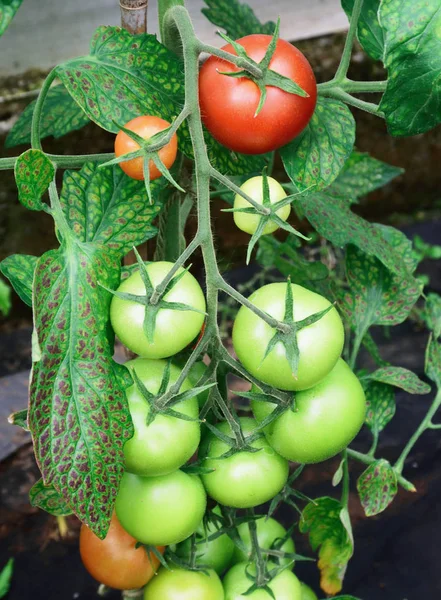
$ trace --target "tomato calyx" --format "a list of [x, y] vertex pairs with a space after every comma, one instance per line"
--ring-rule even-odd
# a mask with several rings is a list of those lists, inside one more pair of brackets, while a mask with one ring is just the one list
[[260, 71], [260, 76], [256, 76], [245, 69], [238, 71], [217, 71], [222, 75], [237, 78], [246, 78], [254, 82], [260, 90], [260, 99], [254, 115], [256, 118], [264, 106], [267, 94], [267, 86], [276, 87], [288, 93], [304, 97], [309, 97], [309, 94], [304, 90], [293, 80], [274, 71], [269, 68], [270, 63], [276, 49], [277, 41], [279, 36], [280, 22], [279, 18], [271, 41], [266, 51], [264, 58], [258, 63], [249, 57], [243, 47], [237, 42], [220, 32], [219, 35], [233, 47], [239, 57], [247, 60], [255, 67], [256, 72]]

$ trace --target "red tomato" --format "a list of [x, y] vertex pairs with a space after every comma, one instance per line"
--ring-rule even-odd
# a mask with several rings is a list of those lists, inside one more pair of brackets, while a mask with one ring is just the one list
[[[156, 116], [141, 116], [131, 120], [124, 127], [146, 139], [170, 127], [170, 123]], [[117, 135], [115, 139], [115, 155], [118, 157], [122, 155], [139, 149], [140, 145], [121, 130]], [[118, 163], [125, 173], [132, 178], [138, 180], [144, 180], [143, 163], [143, 156]], [[158, 154], [161, 160], [168, 169], [172, 166], [176, 158], [178, 142], [175, 133], [168, 144], [159, 150]], [[149, 163], [150, 181], [163, 176], [157, 168], [151, 159]]]
[[[222, 59], [212, 56], [202, 66], [199, 76], [199, 98], [203, 122], [214, 138], [229, 149], [246, 154], [258, 154], [272, 151], [288, 143], [306, 127], [314, 111], [317, 97], [317, 88], [314, 74], [307, 60], [299, 50], [284, 40], [279, 39], [270, 64], [270, 69], [283, 75], [296, 82], [310, 96], [304, 97], [286, 92], [276, 87], [268, 86], [266, 99], [263, 107], [256, 118], [255, 114], [260, 98], [260, 92], [257, 85], [249, 79], [231, 77], [220, 73], [241, 70], [234, 65]], [[258, 63], [263, 59], [268, 46], [272, 38], [268, 35], [254, 34], [237, 40], [245, 49], [249, 57]], [[235, 55], [235, 49], [228, 43], [222, 49]]]

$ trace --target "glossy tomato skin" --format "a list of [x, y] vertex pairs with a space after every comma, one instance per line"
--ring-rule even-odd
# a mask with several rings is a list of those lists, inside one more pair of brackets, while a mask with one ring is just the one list
[[317, 596], [311, 588], [305, 584], [306, 583], [301, 582], [301, 587], [302, 593], [301, 600], [318, 600]]
[[[153, 576], [159, 565], [159, 561], [153, 553], [148, 554], [143, 546], [136, 548], [137, 540], [125, 531], [114, 514], [107, 534], [104, 540], [100, 540], [86, 525], [82, 524], [80, 534], [80, 552], [83, 563], [90, 574], [99, 582], [109, 587], [122, 590], [139, 588], [144, 586]], [[164, 547], [158, 547], [159, 552], [164, 552]]]
[[[223, 581], [225, 594], [225, 600], [266, 600], [270, 597], [264, 589], [257, 589], [250, 594], [245, 596], [245, 592], [251, 587], [252, 583], [246, 574], [247, 568], [250, 573], [255, 573], [255, 566], [248, 563], [244, 562], [235, 565], [228, 571]], [[301, 593], [301, 586], [297, 577], [286, 568], [269, 582], [268, 586], [272, 591], [274, 600], [302, 600]]]
[[217, 574], [213, 570], [209, 570], [205, 573], [201, 571], [194, 571], [186, 570], [171, 564], [171, 571], [161, 567], [158, 573], [145, 589], [144, 596], [144, 600], [224, 600], [224, 594], [222, 584]]
[[[272, 151], [283, 146], [299, 135], [307, 125], [315, 109], [317, 97], [317, 87], [313, 71], [307, 60], [299, 50], [284, 40], [279, 39], [269, 68], [295, 81], [309, 96], [303, 97], [286, 92], [273, 86], [267, 86], [267, 97], [259, 114], [254, 116], [259, 103], [260, 93], [256, 84], [249, 79], [231, 77], [220, 73], [239, 71], [237, 67], [222, 59], [212, 56], [202, 66], [199, 76], [199, 97], [202, 119], [205, 125], [214, 138], [229, 149], [246, 154], [259, 154]], [[237, 40], [245, 49], [249, 57], [258, 63], [263, 59], [267, 48], [271, 41], [271, 36], [262, 34], [253, 34]], [[228, 43], [222, 49], [234, 55], [236, 50]]]
[[[164, 475], [176, 470], [189, 460], [196, 451], [200, 440], [200, 425], [198, 421], [190, 421], [163, 414], [157, 414], [151, 424], [147, 426], [147, 418], [150, 412], [150, 406], [134, 383], [126, 392], [135, 432], [133, 437], [124, 444], [125, 465], [129, 472], [144, 476], [153, 476]], [[158, 393], [167, 364], [166, 360], [157, 360], [141, 358], [137, 358], [125, 363], [126, 368], [134, 370], [148, 391], [154, 394]], [[193, 397], [173, 406], [173, 410], [193, 419], [198, 419], [199, 411], [197, 397]], [[182, 370], [171, 364], [168, 388], [178, 379]], [[183, 392], [192, 388], [192, 383], [186, 378], [179, 391]]]
[[[238, 312], [233, 326], [233, 343], [236, 354], [249, 372], [263, 382], [277, 388], [289, 391], [303, 390], [312, 387], [327, 375], [335, 365], [342, 352], [344, 343], [344, 328], [340, 317], [334, 307], [320, 319], [297, 333], [299, 352], [299, 365], [296, 379], [287, 360], [285, 346], [278, 342], [265, 359], [265, 353], [270, 341], [275, 334], [275, 330], [249, 309], [243, 305]], [[285, 313], [285, 299], [287, 283], [273, 283], [264, 286], [254, 292], [249, 298], [252, 303], [278, 320], [283, 320]], [[327, 309], [331, 304], [325, 297], [292, 283], [294, 320], [299, 321], [313, 314]]]
[[[296, 403], [294, 411], [288, 410], [265, 428], [265, 434], [268, 441], [275, 450], [290, 461], [302, 463], [316, 463], [327, 459], [335, 455], [345, 448], [357, 434], [364, 423], [366, 411], [365, 395], [359, 380], [343, 360], [339, 359], [331, 373], [314, 387], [296, 394]], [[252, 399], [252, 410], [259, 423], [276, 408], [275, 404]]]
[[206, 507], [206, 494], [203, 486], [198, 476], [187, 474], [179, 470], [167, 475], [156, 477], [142, 477], [126, 472], [123, 476], [115, 507], [118, 518], [125, 529], [139, 541], [145, 544], [164, 545], [179, 543], [194, 533], [202, 520]]
[[[147, 358], [167, 358], [179, 352], [189, 344], [198, 334], [204, 321], [204, 314], [190, 310], [161, 309], [157, 314], [155, 330], [152, 342], [148, 340], [144, 333], [143, 326], [145, 311], [145, 306], [139, 303], [119, 298], [114, 296], [111, 303], [110, 316], [112, 326], [116, 334], [123, 344], [140, 356]], [[188, 271], [162, 299], [171, 302], [179, 302], [190, 306], [205, 313], [206, 307], [205, 298], [199, 283]], [[146, 263], [146, 268], [153, 286], [157, 286], [165, 277], [172, 267], [173, 263], [164, 261]], [[138, 269], [132, 275], [122, 282], [117, 291], [139, 295], [146, 295], [146, 290]], [[180, 268], [176, 274], [180, 274], [184, 269]]]
[[[266, 549], [275, 548], [274, 543], [278, 540], [285, 538], [287, 531], [279, 522], [272, 518], [262, 517], [256, 521], [256, 528], [257, 536], [260, 548]], [[241, 523], [238, 527], [238, 533], [248, 552], [246, 553], [236, 546], [234, 548], [234, 552], [232, 560], [232, 565], [243, 562], [248, 562], [251, 556], [252, 550], [251, 537], [248, 523]], [[295, 553], [295, 548], [293, 539], [291, 537], [286, 540], [282, 546], [277, 546], [277, 549], [289, 553]], [[293, 562], [288, 558], [281, 559], [281, 564], [288, 564]]]
[[[256, 214], [236, 212], [233, 213], [236, 226], [243, 231], [252, 235], [257, 229], [261, 218], [256, 211]], [[263, 176], [257, 176], [249, 179], [241, 185], [241, 190], [261, 205], [263, 204]], [[286, 197], [286, 194], [282, 186], [272, 177], [267, 177], [269, 189], [270, 204], [274, 204]], [[234, 201], [234, 208], [238, 209], [245, 208], [252, 208], [252, 205], [244, 198], [240, 194], [236, 194]], [[291, 208], [289, 204], [276, 211], [277, 216], [284, 221], [288, 219]], [[264, 235], [272, 233], [278, 229], [277, 224], [272, 221], [266, 224], [263, 230]]]
[[[234, 543], [228, 535], [224, 534], [212, 540], [207, 538], [217, 532], [219, 528], [213, 520], [206, 523], [201, 523], [196, 532], [197, 553], [196, 564], [202, 566], [208, 567], [220, 575], [227, 569], [230, 564], [235, 548]], [[176, 547], [176, 554], [185, 559], [189, 559], [191, 554], [191, 537]], [[220, 510], [217, 506], [213, 512], [220, 515]]]
[[[206, 456], [202, 463], [203, 467], [216, 470], [200, 475], [208, 494], [220, 504], [237, 508], [250, 508], [271, 500], [283, 487], [287, 480], [289, 468], [288, 462], [275, 452], [262, 436], [253, 442], [250, 446], [262, 449], [255, 453], [240, 451], [225, 459], [218, 459], [230, 449], [227, 443], [217, 438], [214, 434], [210, 433], [204, 439], [200, 449], [201, 456]], [[249, 434], [256, 429], [256, 422], [253, 418], [241, 417], [240, 421], [241, 427], [245, 435]], [[224, 434], [232, 436], [230, 428], [227, 422], [223, 422], [215, 426]]]
[[[170, 123], [156, 116], [141, 116], [133, 119], [126, 124], [125, 128], [136, 133], [145, 139], [148, 139], [157, 133], [170, 127]], [[115, 155], [118, 157], [124, 154], [138, 150], [140, 148], [139, 144], [123, 131], [121, 129], [115, 139]], [[143, 163], [143, 157], [138, 157], [119, 163], [123, 171], [130, 177], [137, 180], [144, 180]], [[161, 160], [168, 169], [172, 166], [176, 158], [178, 145], [176, 133], [174, 134], [168, 144], [159, 150], [158, 154]], [[150, 181], [154, 180], [163, 176], [151, 159], [149, 165]]]

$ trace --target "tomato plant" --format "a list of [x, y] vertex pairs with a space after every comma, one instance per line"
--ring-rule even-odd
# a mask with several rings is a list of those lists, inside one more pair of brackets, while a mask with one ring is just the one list
[[[317, 84], [309, 62], [296, 48], [279, 37], [280, 23], [260, 23], [250, 7], [235, 0], [206, 0], [205, 15], [226, 33], [223, 49], [200, 41], [183, 1], [158, 0], [159, 37], [146, 32], [144, 2], [122, 0], [122, 27], [98, 27], [87, 55], [66, 61], [49, 72], [35, 101], [20, 116], [7, 137], [7, 145], [31, 144], [23, 154], [0, 159], [0, 170], [14, 169], [20, 204], [53, 220], [58, 245], [37, 256], [15, 254], [0, 262], [0, 270], [33, 313], [32, 364], [28, 406], [10, 416], [10, 421], [30, 431], [41, 478], [30, 490], [30, 501], [60, 520], [73, 513], [82, 521], [81, 552], [87, 568], [98, 580], [120, 588], [144, 585], [160, 561], [164, 566], [145, 588], [146, 600], [250, 599], [303, 600], [315, 597], [288, 568], [301, 562], [290, 534], [308, 536], [317, 561], [324, 596], [339, 594], [354, 547], [349, 498], [355, 487], [367, 518], [383, 512], [401, 489], [416, 491], [405, 475], [416, 443], [428, 429], [439, 429], [436, 414], [441, 404], [441, 299], [418, 273], [418, 263], [431, 252], [392, 227], [363, 219], [365, 197], [398, 177], [403, 170], [354, 149], [358, 110], [383, 120], [393, 136], [419, 135], [440, 123], [437, 18], [438, 2], [342, 0], [351, 24], [334, 78]], [[428, 329], [424, 376], [437, 388], [419, 425], [392, 462], [381, 456], [380, 435], [395, 413], [394, 391], [426, 395], [431, 386], [407, 368], [387, 362], [376, 340], [382, 327], [393, 337], [395, 327], [411, 317]], [[222, 268], [231, 257], [217, 257], [215, 211], [222, 198], [238, 226], [251, 235], [245, 262], [257, 262], [236, 286]], [[45, 136], [61, 136], [90, 122], [115, 135], [115, 154], [49, 154], [43, 146]], [[356, 37], [369, 57], [384, 64], [383, 80], [357, 81], [347, 76]], [[308, 464], [337, 456], [322, 472], [334, 469], [332, 495], [307, 498]], [[5, 1], [0, 9], [0, 36], [21, 3]], [[283, 504], [293, 525], [287, 532], [274, 518]], [[122, 365], [115, 337], [136, 357]], [[371, 440], [350, 445], [363, 424], [370, 432]], [[352, 488], [354, 460], [365, 466]], [[225, 576], [223, 589], [215, 570], [222, 574], [231, 561], [236, 563]], [[206, 513], [207, 495], [220, 506]], [[279, 226], [284, 236], [271, 236]]]
[[[170, 127], [170, 123], [158, 117], [147, 115], [134, 118], [123, 127], [129, 130], [146, 140]], [[139, 144], [124, 131], [120, 130], [115, 139], [115, 156], [120, 157], [128, 153], [134, 152], [140, 148]], [[130, 177], [137, 180], [143, 180], [145, 176], [144, 173], [144, 161], [143, 157], [137, 157], [119, 163], [123, 171]], [[159, 158], [168, 170], [172, 166], [176, 158], [178, 145], [177, 136], [175, 133], [169, 143], [160, 149], [158, 153]], [[162, 174], [151, 158], [148, 163], [149, 175], [149, 180], [154, 180], [160, 177]]]
[[[314, 74], [307, 60], [299, 50], [284, 40], [279, 39], [269, 64], [269, 69], [297, 83], [307, 96], [303, 97], [270, 85], [266, 89], [266, 98], [262, 109], [257, 113], [262, 92], [251, 78], [230, 76], [225, 73], [237, 73], [240, 69], [226, 60], [215, 56], [210, 57], [201, 68], [199, 76], [199, 97], [203, 122], [213, 136], [229, 149], [246, 154], [258, 154], [272, 151], [288, 143], [306, 127], [313, 114], [316, 103], [317, 89]], [[255, 34], [241, 38], [236, 41], [253, 61], [259, 64], [264, 58], [272, 39], [269, 35]], [[221, 49], [233, 55], [238, 53], [231, 43]]]
[[[98, 581], [106, 586], [122, 590], [139, 588], [144, 586], [154, 575], [159, 565], [159, 561], [155, 555], [147, 552], [144, 547], [137, 547], [137, 540], [125, 531], [114, 514], [112, 518], [108, 532], [104, 540], [100, 540], [85, 524], [81, 525], [80, 540], [80, 552], [83, 563], [91, 575]], [[165, 548], [157, 548], [162, 552]]]
[[318, 600], [317, 596], [316, 595], [310, 587], [305, 584], [305, 583], [301, 582], [301, 600]]

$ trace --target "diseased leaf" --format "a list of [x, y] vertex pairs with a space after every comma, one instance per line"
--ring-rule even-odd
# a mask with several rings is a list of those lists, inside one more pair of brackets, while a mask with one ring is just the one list
[[430, 393], [430, 386], [419, 378], [416, 374], [409, 370], [401, 367], [387, 366], [380, 368], [366, 376], [367, 379], [384, 383], [397, 387], [411, 394], [420, 394], [422, 395]]
[[[353, 553], [353, 542], [347, 528], [347, 512], [339, 501], [328, 497], [322, 497], [308, 504], [303, 511], [299, 526], [302, 533], [308, 533], [311, 546], [314, 551], [319, 550], [319, 560], [318, 565], [321, 572], [321, 588], [328, 594], [335, 594], [340, 591], [348, 563]], [[344, 518], [345, 524], [342, 520], [342, 512], [345, 512]]]
[[107, 531], [124, 466], [123, 445], [134, 433], [125, 395], [126, 369], [113, 361], [113, 337], [109, 333], [108, 323], [111, 294], [104, 289], [117, 287], [120, 281], [119, 256], [108, 248], [77, 242], [73, 236], [68, 244], [44, 254], [37, 263], [34, 281], [34, 322], [40, 349], [40, 360], [34, 362], [30, 390], [29, 425], [32, 434], [36, 458], [46, 486], [52, 485], [81, 521], [85, 522], [98, 537], [103, 538]]
[[367, 408], [366, 417], [366, 423], [375, 437], [380, 433], [393, 417], [396, 409], [394, 388], [387, 384], [373, 381], [369, 383], [365, 391]]
[[90, 55], [73, 59], [57, 67], [56, 73], [74, 99], [90, 119], [106, 130], [117, 133], [119, 127], [137, 116], [149, 114], [161, 117], [170, 122], [178, 115], [184, 102], [183, 71], [181, 62], [177, 56], [160, 43], [154, 35], [147, 34], [133, 35], [121, 28], [101, 26], [96, 31], [91, 42]]
[[441, 37], [439, 33], [441, 29], [441, 0], [406, 2], [399, 0], [390, 0], [381, 3], [379, 13], [380, 23], [384, 33], [384, 64], [388, 71], [388, 80], [387, 87], [380, 104], [380, 108], [385, 114], [389, 132], [396, 136], [408, 136], [424, 133], [441, 122]]
[[37, 507], [49, 513], [54, 516], [67, 516], [73, 513], [72, 511], [61, 496], [52, 485], [45, 486], [42, 479], [40, 479], [34, 484], [29, 493], [31, 506]]
[[40, 150], [29, 149], [20, 156], [18, 158], [15, 165], [15, 175], [18, 191], [18, 196], [21, 203], [30, 210], [34, 210], [38, 211], [47, 209], [46, 205], [42, 203], [41, 198], [48, 188], [54, 177], [55, 173], [55, 169], [53, 164], [47, 156]]
[[441, 296], [434, 293], [432, 293], [427, 296], [423, 314], [424, 319], [428, 328], [433, 331], [433, 334], [436, 339], [441, 336]]
[[404, 172], [403, 169], [393, 166], [376, 159], [365, 153], [354, 151], [344, 165], [340, 173], [327, 192], [337, 196], [349, 202], [356, 202], [361, 198], [373, 191], [386, 185], [392, 180]]
[[202, 12], [210, 22], [219, 27], [223, 28], [228, 36], [235, 40], [244, 36], [257, 33], [273, 35], [276, 25], [273, 21], [262, 24], [258, 20], [253, 11], [247, 4], [238, 2], [237, 0], [204, 0], [208, 8], [202, 8]]
[[127, 253], [133, 247], [157, 235], [157, 228], [151, 224], [162, 208], [159, 195], [164, 186], [164, 177], [152, 182], [151, 189], [154, 204], [149, 204], [144, 182], [132, 179], [125, 174], [118, 165], [100, 168], [96, 163], [85, 163], [80, 171], [66, 171], [60, 200], [68, 223], [78, 239], [83, 242], [93, 242], [97, 244], [105, 244], [123, 254]]
[[8, 561], [1, 571], [0, 574], [0, 598], [5, 597], [8, 593], [10, 588], [12, 576], [13, 575], [14, 559], [12, 558], [8, 560]]
[[[50, 136], [58, 138], [72, 131], [80, 129], [90, 121], [84, 112], [71, 96], [63, 85], [58, 85], [51, 88], [46, 96], [42, 111], [42, 115], [40, 125], [40, 139]], [[31, 139], [31, 128], [32, 120], [36, 99], [26, 107], [12, 127], [6, 139], [5, 146], [8, 148], [23, 144], [29, 144]]]
[[8, 257], [0, 263], [0, 271], [7, 277], [15, 291], [23, 302], [32, 308], [32, 287], [35, 268], [38, 258], [30, 255], [24, 255], [16, 254]]
[[428, 377], [433, 381], [434, 381], [438, 389], [441, 389], [441, 343], [437, 341], [433, 335], [429, 339], [428, 345], [426, 351], [426, 357], [425, 372]]
[[21, 5], [22, 0], [0, 0], [0, 36], [2, 36], [5, 32]]
[[345, 104], [331, 98], [319, 98], [315, 111], [306, 129], [289, 144], [281, 148], [280, 152], [285, 170], [291, 180], [300, 192], [312, 187], [318, 191], [330, 185], [338, 175], [353, 149], [355, 137], [355, 123], [351, 112]]
[[[384, 44], [384, 34], [379, 22], [378, 13], [380, 5], [380, 0], [364, 0], [358, 25], [357, 32], [358, 40], [365, 51], [373, 60], [381, 60], [383, 56]], [[349, 18], [351, 17], [355, 0], [342, 0], [342, 6]]]
[[366, 516], [370, 517], [378, 514], [384, 511], [395, 498], [397, 491], [397, 476], [393, 468], [387, 460], [381, 459], [371, 464], [361, 475], [357, 482], [357, 487], [359, 494], [361, 503], [364, 509]]

